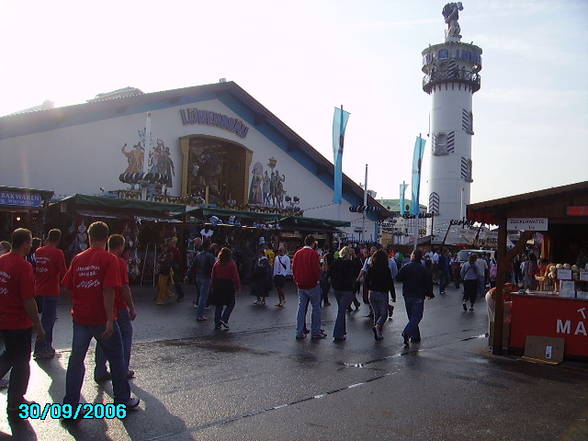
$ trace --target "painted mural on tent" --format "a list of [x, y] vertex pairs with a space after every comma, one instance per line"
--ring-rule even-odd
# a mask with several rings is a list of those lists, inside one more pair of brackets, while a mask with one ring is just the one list
[[121, 148], [121, 152], [127, 161], [127, 167], [119, 176], [119, 180], [124, 183], [130, 184], [132, 190], [137, 190], [144, 186], [149, 187], [150, 193], [157, 194], [161, 194], [166, 193], [168, 189], [173, 187], [173, 178], [175, 175], [175, 166], [171, 154], [170, 149], [161, 138], [157, 138], [154, 144], [152, 136], [148, 142], [150, 147], [148, 161], [148, 172], [144, 175], [145, 144], [146, 145], [145, 135], [146, 129], [138, 130], [138, 140], [131, 149], [126, 142]]
[[[272, 157], [268, 159], [267, 168], [264, 168], [261, 162], [256, 162], [252, 167], [249, 194], [249, 204], [284, 209], [286, 202], [293, 202], [287, 195], [285, 187], [286, 176], [279, 171], [277, 167], [278, 161]], [[298, 198], [295, 199], [299, 202]]]

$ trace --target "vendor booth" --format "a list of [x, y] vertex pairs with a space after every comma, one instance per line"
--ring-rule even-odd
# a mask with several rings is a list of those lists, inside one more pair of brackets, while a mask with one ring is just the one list
[[45, 215], [47, 206], [53, 195], [52, 191], [16, 187], [0, 186], [0, 240], [10, 240], [11, 232], [17, 228], [27, 228], [31, 230], [34, 236], [42, 235]]
[[[566, 358], [588, 358], [588, 181], [575, 184], [469, 205], [467, 209], [468, 220], [488, 224], [498, 225], [497, 276], [497, 288], [495, 294], [495, 315], [491, 342], [494, 353], [501, 353], [503, 346], [503, 334], [511, 334], [507, 340], [509, 349], [515, 352], [523, 352], [528, 337], [552, 337], [565, 339], [564, 354]], [[534, 246], [542, 262], [530, 288], [510, 293], [503, 293], [504, 284], [509, 279], [514, 257], [530, 245]], [[520, 239], [514, 248], [507, 251], [507, 235], [509, 231], [521, 231]], [[511, 310], [509, 327], [504, 319], [505, 295], [512, 296], [512, 304], [506, 307]]]

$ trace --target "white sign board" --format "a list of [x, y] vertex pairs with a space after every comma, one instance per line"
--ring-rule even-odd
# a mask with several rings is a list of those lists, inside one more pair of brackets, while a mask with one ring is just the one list
[[557, 278], [560, 280], [572, 280], [572, 270], [570, 269], [558, 269], [557, 272]]
[[588, 281], [588, 271], [580, 271], [579, 274], [579, 280], [582, 281]]
[[507, 229], [517, 231], [548, 231], [548, 218], [507, 218]]

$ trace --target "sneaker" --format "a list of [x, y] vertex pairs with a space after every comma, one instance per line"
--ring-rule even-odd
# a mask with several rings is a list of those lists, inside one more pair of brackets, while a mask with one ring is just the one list
[[469, 311], [471, 312], [475, 311], [474, 310], [473, 306], [469, 308]]
[[274, 306], [278, 307], [282, 307], [285, 306], [281, 303], [279, 303]]
[[135, 371], [129, 369], [127, 373], [127, 379], [131, 379], [135, 377]]
[[220, 323], [223, 328], [228, 330], [229, 328], [229, 327], [228, 323], [227, 323], [223, 321], [220, 322]]
[[322, 333], [315, 335], [311, 336], [312, 341], [313, 340], [316, 340], [323, 339], [327, 337], [327, 335], [323, 333]]
[[33, 355], [34, 359], [37, 360], [45, 360], [54, 358], [55, 354], [55, 351], [52, 347], [48, 349], [40, 352]]
[[302, 334], [304, 335], [296, 335], [296, 340], [302, 340], [306, 338], [306, 335]]
[[305, 333], [303, 334], [308, 334], [311, 332], [306, 328], [304, 328], [303, 332]]
[[94, 381], [99, 384], [103, 383], [112, 379], [111, 374], [110, 372], [106, 372], [106, 373], [100, 376], [96, 376], [94, 377]]
[[207, 317], [205, 316], [201, 317], [197, 317], [197, 319], [195, 320], [200, 321], [206, 321], [207, 319]]
[[130, 397], [126, 404], [126, 406], [127, 410], [131, 410], [136, 409], [139, 405], [140, 401], [139, 398], [135, 397]]
[[467, 311], [467, 305], [464, 301], [462, 305], [464, 311]]
[[7, 413], [11, 414], [15, 413], [19, 411], [19, 406], [25, 404], [23, 405], [31, 406], [32, 404], [36, 404], [36, 402], [27, 400], [23, 396], [16, 404], [7, 406]]

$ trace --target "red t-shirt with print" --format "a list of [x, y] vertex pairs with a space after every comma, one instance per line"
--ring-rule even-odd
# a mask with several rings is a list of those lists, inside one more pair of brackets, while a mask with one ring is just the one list
[[59, 296], [60, 292], [60, 283], [67, 270], [63, 251], [53, 246], [45, 246], [36, 250], [35, 255], [36, 266], [35, 267], [35, 296]]
[[119, 271], [120, 287], [116, 289], [115, 294], [115, 309], [117, 310], [124, 309], [128, 308], [128, 304], [121, 295], [122, 287], [129, 284], [128, 273], [128, 264], [126, 260], [113, 254], [117, 259]]
[[32, 265], [19, 255], [11, 252], [0, 256], [0, 329], [7, 330], [15, 330], [32, 328], [33, 324], [25, 311], [23, 300], [34, 297], [34, 278]]
[[119, 273], [119, 266], [116, 256], [101, 248], [90, 248], [75, 256], [61, 284], [72, 293], [72, 315], [75, 323], [83, 325], [97, 325], [106, 323], [107, 319], [104, 307], [103, 289], [117, 288], [121, 285]]

